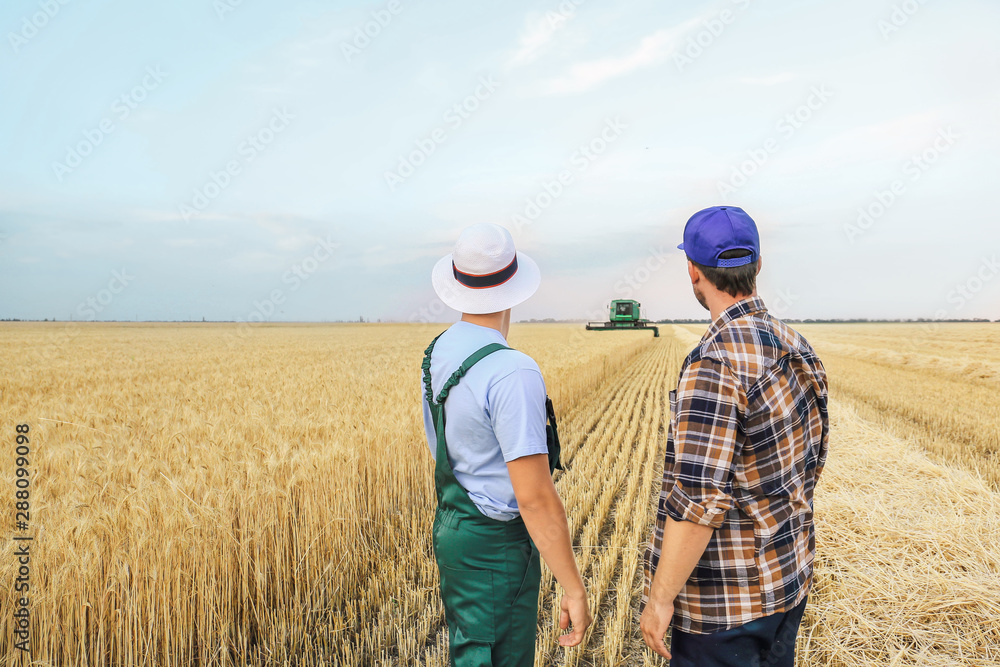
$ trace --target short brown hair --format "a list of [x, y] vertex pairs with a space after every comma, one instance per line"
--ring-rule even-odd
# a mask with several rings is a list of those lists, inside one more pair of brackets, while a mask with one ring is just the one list
[[[718, 289], [734, 297], [749, 295], [754, 291], [756, 284], [756, 277], [760, 260], [736, 267], [708, 267], [689, 259], [699, 269], [710, 283]], [[751, 251], [742, 249], [724, 251], [719, 255], [719, 259], [731, 259], [750, 255]]]

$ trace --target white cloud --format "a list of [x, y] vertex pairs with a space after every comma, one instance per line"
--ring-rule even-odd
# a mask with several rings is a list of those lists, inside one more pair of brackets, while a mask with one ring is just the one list
[[949, 126], [949, 118], [939, 109], [932, 109], [866, 125], [848, 128], [797, 148], [791, 148], [787, 154], [779, 156], [776, 167], [779, 173], [802, 173], [808, 170], [841, 168], [872, 163], [881, 160], [903, 161], [912, 154], [933, 144], [939, 130]]
[[527, 64], [535, 60], [551, 42], [556, 31], [564, 24], [533, 13], [528, 16], [525, 29], [521, 33], [518, 48], [508, 60], [507, 67], [514, 67]]
[[555, 36], [575, 17], [579, 7], [583, 0], [573, 0], [572, 2], [564, 1], [555, 9], [546, 11], [544, 15], [537, 12], [531, 12], [526, 16], [524, 28], [520, 34], [518, 47], [506, 61], [505, 66], [508, 69], [525, 65], [534, 61], [550, 48], [555, 40]]
[[702, 23], [702, 17], [697, 17], [673, 27], [657, 31], [643, 38], [632, 52], [624, 56], [599, 59], [573, 65], [567, 75], [548, 82], [545, 92], [551, 94], [579, 93], [589, 90], [609, 80], [623, 76], [637, 69], [657, 64], [665, 60], [677, 50], [681, 44], [681, 37]]

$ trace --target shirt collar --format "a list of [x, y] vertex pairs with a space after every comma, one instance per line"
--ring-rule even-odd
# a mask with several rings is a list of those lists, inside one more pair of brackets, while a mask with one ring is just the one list
[[755, 313], [766, 313], [767, 310], [763, 301], [759, 296], [751, 296], [743, 299], [735, 303], [722, 312], [712, 323], [702, 338], [702, 342], [709, 340], [720, 330], [732, 320], [748, 316]]
[[499, 331], [490, 327], [486, 327], [462, 320], [458, 320], [451, 326], [456, 327], [463, 328], [469, 331], [474, 331], [486, 336], [492, 337], [506, 346], [508, 344], [502, 333]]

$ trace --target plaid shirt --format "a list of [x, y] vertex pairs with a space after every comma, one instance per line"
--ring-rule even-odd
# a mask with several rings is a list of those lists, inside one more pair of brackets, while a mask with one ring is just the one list
[[652, 538], [644, 557], [645, 583], [641, 607], [647, 603], [652, 576], [659, 562], [666, 518], [714, 527], [715, 531], [697, 566], [675, 600], [674, 627], [688, 633], [705, 634], [733, 628], [757, 618], [791, 609], [806, 597], [812, 582], [814, 552], [813, 491], [826, 459], [828, 439], [827, 384], [824, 367], [807, 341], [791, 328], [769, 315], [760, 297], [749, 297], [731, 306], [716, 319], [683, 364], [676, 391], [670, 391], [670, 418], [662, 485]]

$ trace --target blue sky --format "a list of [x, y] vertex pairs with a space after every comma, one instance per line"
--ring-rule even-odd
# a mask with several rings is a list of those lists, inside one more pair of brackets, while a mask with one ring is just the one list
[[720, 202], [744, 207], [757, 221], [762, 238], [761, 294], [773, 310], [786, 317], [1000, 317], [1000, 228], [991, 197], [1000, 166], [999, 5], [986, 0], [633, 2], [629, 3], [288, 2], [187, 0], [166, 3], [36, 0], [4, 2], [0, 21], [0, 318], [318, 320], [367, 318], [448, 320], [430, 287], [429, 270], [467, 224], [486, 221], [505, 225], [543, 271], [543, 286], [513, 317], [596, 317], [611, 298], [639, 298], [650, 317], [700, 317], [677, 245], [690, 214]]

